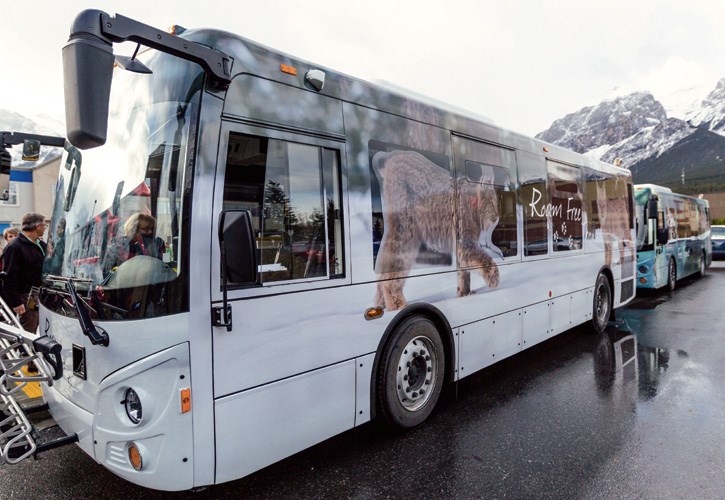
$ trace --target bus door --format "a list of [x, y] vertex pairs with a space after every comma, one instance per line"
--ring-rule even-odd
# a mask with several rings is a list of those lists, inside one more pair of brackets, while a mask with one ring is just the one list
[[[256, 255], [256, 272], [249, 282], [236, 283], [234, 274], [227, 273], [226, 295], [231, 314], [230, 326], [212, 326], [217, 468], [217, 480], [231, 480], [352, 427], [355, 421], [356, 345], [354, 328], [345, 327], [353, 313], [354, 300], [347, 298], [350, 272], [345, 256], [345, 180], [343, 176], [344, 142], [230, 123], [222, 126], [215, 192], [211, 241], [212, 307], [217, 319], [221, 318], [224, 298], [218, 225], [221, 211], [244, 211], [251, 217], [252, 248]], [[225, 253], [231, 259], [239, 249], [225, 241]], [[252, 458], [244, 452], [251, 449], [262, 453]], [[245, 462], [244, 471], [239, 471], [239, 462]], [[270, 435], [278, 437], [270, 445]]]

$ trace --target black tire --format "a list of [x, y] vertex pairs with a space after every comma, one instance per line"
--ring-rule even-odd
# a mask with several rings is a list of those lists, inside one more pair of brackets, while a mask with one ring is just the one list
[[395, 330], [383, 351], [376, 380], [377, 408], [385, 423], [392, 430], [401, 431], [413, 428], [424, 422], [432, 412], [439, 398], [444, 381], [445, 365], [445, 351], [440, 335], [435, 325], [427, 318], [416, 316], [405, 319]]
[[677, 274], [675, 261], [671, 258], [668, 265], [668, 281], [667, 285], [670, 292], [674, 291], [676, 287]]
[[706, 274], [707, 270], [706, 269], [707, 265], [706, 254], [703, 252], [701, 255], [699, 270], [698, 274], [699, 278], [704, 278]]
[[599, 274], [594, 288], [593, 311], [591, 323], [593, 328], [596, 333], [601, 333], [605, 331], [612, 312], [612, 293], [609, 281], [604, 274]]

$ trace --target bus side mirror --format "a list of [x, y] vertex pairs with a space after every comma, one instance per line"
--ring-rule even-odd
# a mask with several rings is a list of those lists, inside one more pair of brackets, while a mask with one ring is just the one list
[[112, 44], [104, 38], [101, 32], [101, 12], [96, 10], [87, 10], [79, 13], [72, 26], [69, 41], [62, 49], [67, 136], [68, 141], [79, 149], [88, 149], [103, 145], [106, 142], [110, 92], [114, 60]]
[[225, 289], [227, 282], [238, 284], [251, 284], [256, 282], [257, 276], [256, 249], [251, 214], [248, 210], [228, 210], [220, 213], [219, 230], [219, 237], [223, 283]]
[[667, 243], [669, 239], [669, 232], [668, 228], [661, 228], [657, 230], [657, 242], [659, 245], [663, 245]]
[[657, 219], [658, 204], [658, 200], [656, 198], [652, 198], [648, 200], [647, 209], [648, 218], [651, 219]]
[[9, 200], [10, 194], [9, 190], [10, 186], [10, 174], [12, 159], [10, 153], [4, 148], [0, 147], [0, 201], [5, 201]]

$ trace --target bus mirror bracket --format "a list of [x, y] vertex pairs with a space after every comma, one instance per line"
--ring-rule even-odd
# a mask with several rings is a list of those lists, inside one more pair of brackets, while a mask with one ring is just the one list
[[16, 145], [23, 144], [23, 160], [28, 161], [37, 161], [39, 157], [40, 145], [46, 146], [63, 147], [65, 143], [65, 138], [35, 134], [6, 131], [0, 131], [0, 200], [5, 201], [9, 199], [9, 183], [12, 158], [9, 152], [6, 148], [10, 148]]
[[227, 210], [220, 213], [218, 235], [220, 250], [220, 256], [223, 302], [222, 307], [212, 307], [212, 320], [213, 326], [225, 326], [228, 332], [232, 330], [231, 307], [228, 303], [227, 292], [229, 282], [241, 285], [250, 285], [256, 283], [256, 249], [251, 214], [248, 210]]
[[114, 63], [113, 44], [128, 41], [134, 42], [199, 64], [214, 84], [223, 89], [227, 88], [231, 80], [232, 59], [224, 53], [154, 28], [129, 18], [117, 14], [113, 17], [97, 9], [89, 9], [81, 12], [74, 20], [68, 42], [63, 48], [63, 63], [67, 137], [74, 146], [81, 149], [88, 149], [100, 146], [106, 143], [109, 109], [110, 91]]
[[10, 195], [10, 175], [12, 159], [10, 154], [3, 145], [0, 145], [0, 201], [5, 201], [9, 199]]

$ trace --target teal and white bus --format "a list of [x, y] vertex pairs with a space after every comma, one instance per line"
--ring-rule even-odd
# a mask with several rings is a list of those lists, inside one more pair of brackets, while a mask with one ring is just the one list
[[675, 193], [668, 188], [650, 184], [635, 185], [635, 193], [637, 224], [637, 287], [644, 289], [655, 289], [667, 286], [670, 291], [674, 290], [677, 280], [696, 273], [703, 277], [711, 263], [712, 257], [709, 204], [707, 200]]

